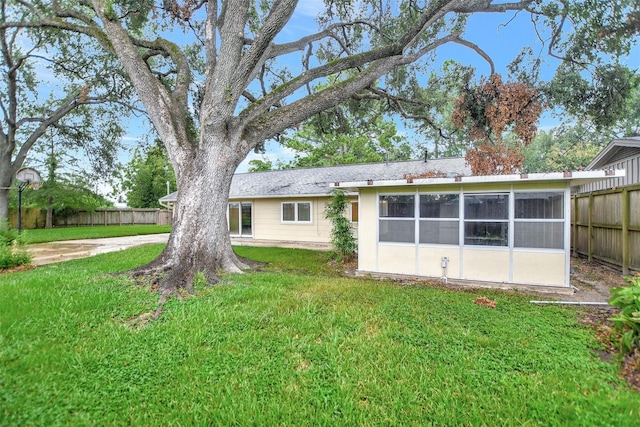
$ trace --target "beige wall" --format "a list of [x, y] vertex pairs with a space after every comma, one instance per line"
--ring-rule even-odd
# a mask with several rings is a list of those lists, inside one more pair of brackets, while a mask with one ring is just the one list
[[509, 260], [510, 256], [510, 252], [508, 248], [500, 249], [489, 248], [475, 249], [477, 248], [470, 249], [466, 247], [463, 252], [462, 271], [462, 278], [468, 280], [477, 280], [499, 282], [509, 282], [509, 273], [510, 265]]
[[362, 190], [359, 197], [359, 212], [358, 235], [358, 269], [365, 271], [377, 271], [377, 236], [376, 232], [377, 210], [377, 192]]
[[442, 267], [442, 260], [444, 256], [448, 258], [446, 273], [447, 278], [460, 278], [460, 248], [456, 246], [420, 246], [418, 258], [418, 275], [433, 277], [443, 277], [445, 272]]
[[553, 253], [547, 252], [538, 252], [514, 250], [513, 255], [513, 282], [531, 284], [564, 286], [564, 281], [566, 273], [566, 269], [565, 256], [564, 252]]
[[382, 271], [395, 274], [416, 274], [416, 249], [414, 245], [409, 246], [405, 245], [391, 244], [386, 244], [380, 243], [378, 249], [378, 271]]
[[[330, 243], [331, 223], [324, 215], [325, 207], [329, 201], [329, 197], [302, 197], [298, 198], [264, 199], [234, 199], [229, 202], [252, 202], [252, 221], [253, 233], [252, 238], [258, 240], [270, 240]], [[311, 223], [301, 223], [281, 222], [281, 206], [282, 202], [311, 202], [312, 206], [311, 217]], [[354, 227], [354, 234], [357, 238], [357, 227]], [[354, 197], [353, 202], [358, 200]]]

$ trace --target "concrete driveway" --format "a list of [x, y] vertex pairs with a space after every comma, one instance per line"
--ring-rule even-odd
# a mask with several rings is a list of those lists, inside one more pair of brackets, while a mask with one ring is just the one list
[[117, 251], [141, 245], [150, 244], [166, 243], [169, 237], [169, 233], [156, 234], [133, 236], [93, 239], [71, 240], [28, 245], [27, 248], [32, 256], [32, 264], [36, 266], [71, 260], [74, 259], [87, 257], [99, 254]]
[[[169, 233], [93, 239], [70, 240], [27, 245], [27, 249], [32, 254], [32, 265], [38, 266], [101, 254], [116, 251], [147, 244], [168, 243]], [[239, 246], [253, 246], [299, 248], [326, 251], [331, 249], [331, 244], [327, 243], [296, 242], [288, 241], [258, 240], [243, 238], [231, 238], [232, 245]]]

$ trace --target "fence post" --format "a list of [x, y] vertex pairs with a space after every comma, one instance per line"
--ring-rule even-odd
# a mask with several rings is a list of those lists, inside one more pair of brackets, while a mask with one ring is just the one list
[[630, 253], [630, 241], [629, 237], [630, 215], [630, 197], [628, 189], [624, 187], [622, 194], [622, 239], [622, 275], [629, 275]]
[[573, 205], [574, 203], [573, 210], [573, 239], [572, 237], [573, 255], [574, 257], [578, 257], [578, 241], [579, 243], [578, 236], [579, 229], [578, 222], [579, 217], [578, 206], [578, 196], [576, 193], [573, 197]]
[[594, 241], [593, 230], [593, 211], [594, 199], [593, 192], [590, 192], [588, 202], [588, 245], [587, 249], [588, 255], [588, 261], [591, 262], [593, 261], [593, 246]]

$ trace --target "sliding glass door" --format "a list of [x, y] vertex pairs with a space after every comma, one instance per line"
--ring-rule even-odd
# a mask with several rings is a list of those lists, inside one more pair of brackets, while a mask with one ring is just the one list
[[252, 237], [252, 204], [248, 202], [239, 202], [237, 203], [229, 203], [228, 208], [228, 219], [230, 235], [236, 237]]

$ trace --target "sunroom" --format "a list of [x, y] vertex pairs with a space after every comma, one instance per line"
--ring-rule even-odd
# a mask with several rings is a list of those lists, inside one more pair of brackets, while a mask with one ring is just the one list
[[333, 187], [358, 190], [360, 211], [358, 226], [358, 270], [362, 273], [370, 273], [417, 276], [505, 285], [527, 285], [562, 288], [569, 288], [569, 266], [571, 242], [571, 187], [592, 181], [624, 175], [624, 171], [581, 171], [576, 172], [398, 180], [394, 181], [369, 181], [334, 183]]

